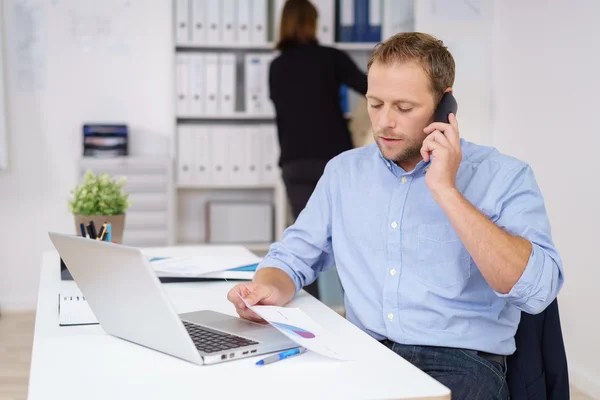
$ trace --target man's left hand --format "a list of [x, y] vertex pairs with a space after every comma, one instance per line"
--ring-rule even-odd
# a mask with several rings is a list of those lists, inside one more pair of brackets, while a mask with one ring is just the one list
[[426, 174], [426, 182], [431, 193], [437, 199], [446, 192], [456, 190], [456, 175], [462, 159], [462, 153], [459, 134], [458, 123], [454, 114], [449, 114], [449, 124], [438, 122], [434, 122], [427, 126], [424, 130], [428, 135], [424, 141], [420, 152], [425, 162], [432, 160]]

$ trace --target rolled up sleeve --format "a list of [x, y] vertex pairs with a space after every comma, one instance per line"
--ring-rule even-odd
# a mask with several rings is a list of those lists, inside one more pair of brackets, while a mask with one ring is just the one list
[[331, 183], [334, 173], [332, 163], [335, 159], [327, 164], [326, 168], [306, 206], [300, 214], [294, 224], [286, 229], [280, 241], [272, 244], [268, 253], [259, 264], [257, 270], [267, 267], [272, 267], [280, 269], [290, 276], [294, 282], [296, 289], [296, 293], [303, 287], [315, 281], [319, 273], [334, 265], [334, 259], [331, 241], [332, 200], [331, 191]]
[[509, 233], [519, 236], [529, 241], [532, 245], [532, 250], [526, 268], [517, 282], [508, 294], [495, 293], [517, 308], [530, 314], [537, 314], [543, 311], [557, 296], [564, 282], [562, 261], [551, 237], [551, 228], [541, 192], [536, 182], [533, 172], [529, 166], [525, 166], [512, 172], [506, 181], [507, 189], [501, 199], [500, 205], [501, 209], [499, 218], [495, 221], [497, 225]]

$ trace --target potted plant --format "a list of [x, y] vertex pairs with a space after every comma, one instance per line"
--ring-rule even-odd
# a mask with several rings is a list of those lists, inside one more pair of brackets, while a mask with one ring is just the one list
[[88, 170], [84, 176], [83, 182], [75, 187], [71, 193], [72, 197], [69, 201], [69, 207], [74, 216], [75, 221], [76, 231], [79, 235], [81, 223], [89, 225], [92, 220], [98, 232], [104, 223], [110, 223], [112, 236], [111, 241], [117, 243], [122, 243], [125, 223], [125, 213], [131, 204], [128, 198], [129, 194], [122, 190], [126, 182], [125, 176], [118, 181], [108, 174], [95, 175], [92, 171]]

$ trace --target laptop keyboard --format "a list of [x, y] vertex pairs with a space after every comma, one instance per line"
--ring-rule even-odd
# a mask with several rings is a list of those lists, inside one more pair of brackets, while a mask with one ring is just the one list
[[219, 352], [242, 347], [259, 344], [257, 342], [237, 336], [225, 333], [211, 331], [194, 324], [184, 321], [182, 321], [185, 327], [193, 341], [197, 349], [203, 352], [210, 353]]

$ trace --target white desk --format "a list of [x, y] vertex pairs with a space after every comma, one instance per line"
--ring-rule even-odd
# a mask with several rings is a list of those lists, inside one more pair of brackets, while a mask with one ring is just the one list
[[[342, 362], [328, 359], [310, 352], [294, 358], [259, 368], [253, 364], [259, 357], [233, 361], [211, 366], [198, 366], [164, 354], [107, 335], [99, 325], [68, 327], [59, 327], [57, 317], [59, 291], [75, 287], [73, 282], [59, 280], [59, 256], [52, 251], [43, 255], [29, 387], [29, 399], [110, 399], [125, 398], [162, 399], [216, 399], [225, 398], [248, 399], [280, 399], [284, 398], [321, 399], [388, 398], [401, 399], [449, 399], [451, 391], [385, 347], [308, 294], [303, 292], [290, 304], [302, 309], [316, 321], [334, 333], [347, 337], [361, 350], [373, 355], [378, 362]], [[224, 282], [162, 284], [179, 313], [203, 309], [212, 309], [236, 316], [234, 308], [226, 299], [226, 293], [233, 284]]]

